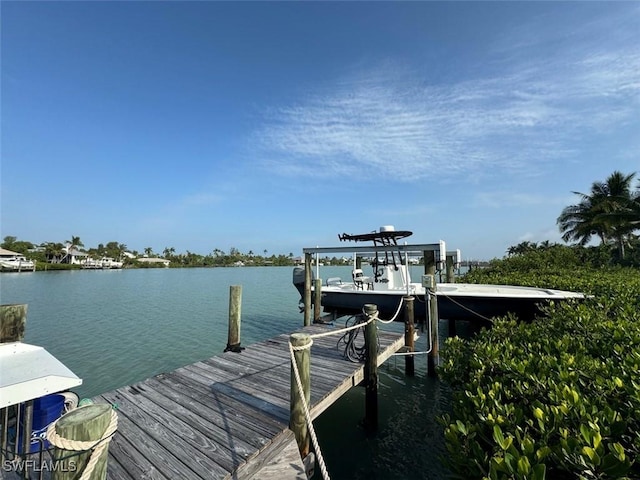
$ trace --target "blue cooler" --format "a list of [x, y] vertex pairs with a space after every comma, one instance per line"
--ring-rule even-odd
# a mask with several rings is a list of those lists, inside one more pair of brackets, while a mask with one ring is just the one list
[[[49, 425], [61, 417], [63, 411], [65, 399], [64, 395], [52, 394], [38, 398], [33, 401], [33, 417], [31, 439], [29, 450], [30, 453], [38, 452], [42, 444], [42, 449], [49, 449], [50, 443], [45, 439], [46, 432]], [[21, 429], [17, 451], [22, 454], [22, 444], [23, 432]], [[21, 421], [23, 421], [24, 415], [24, 409], [21, 413]], [[38, 441], [38, 438], [42, 438], [43, 442]]]

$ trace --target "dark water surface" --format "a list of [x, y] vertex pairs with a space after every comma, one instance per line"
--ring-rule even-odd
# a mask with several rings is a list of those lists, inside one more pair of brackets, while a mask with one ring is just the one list
[[[232, 268], [41, 272], [0, 275], [0, 303], [28, 303], [26, 342], [44, 347], [84, 381], [76, 390], [81, 397], [91, 397], [215, 355], [223, 351], [227, 341], [229, 285], [243, 285], [242, 344], [248, 344], [299, 328], [304, 321], [297, 307], [299, 296], [291, 283], [292, 271], [290, 267], [246, 267]], [[333, 479], [439, 479], [448, 476], [437, 458], [444, 453], [442, 430], [434, 418], [450, 409], [450, 398], [445, 386], [426, 375], [426, 355], [416, 357], [416, 376], [411, 378], [404, 376], [404, 358], [394, 356], [379, 371], [379, 430], [376, 436], [368, 438], [360, 424], [364, 415], [364, 388], [354, 387], [314, 422], [329, 473]], [[320, 276], [350, 278], [350, 267], [324, 267]], [[427, 335], [423, 334], [417, 344], [416, 350], [427, 350]], [[441, 323], [441, 343], [446, 335], [446, 323]], [[394, 323], [390, 328], [400, 331], [402, 326]]]

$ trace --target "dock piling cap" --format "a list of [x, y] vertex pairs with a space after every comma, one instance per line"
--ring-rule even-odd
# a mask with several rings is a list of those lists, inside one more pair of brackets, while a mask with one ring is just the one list
[[370, 316], [374, 315], [377, 310], [377, 305], [373, 304], [365, 304], [363, 310], [364, 308], [364, 313], [368, 316]]
[[295, 332], [297, 333], [292, 333], [290, 336], [290, 342], [294, 347], [299, 346], [297, 347], [304, 346], [311, 343], [311, 338], [309, 334], [300, 332]]

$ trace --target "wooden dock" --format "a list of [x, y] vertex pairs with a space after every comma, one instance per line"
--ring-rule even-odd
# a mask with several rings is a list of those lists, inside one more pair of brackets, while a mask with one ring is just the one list
[[[289, 427], [291, 365], [287, 333], [249, 346], [240, 353], [228, 352], [96, 397], [93, 402], [114, 404], [118, 412], [118, 430], [109, 444], [108, 479], [250, 479], [307, 479], [294, 436]], [[343, 347], [337, 348], [340, 334], [315, 339], [311, 349], [311, 417], [316, 418], [350, 388], [360, 383], [364, 379], [363, 364], [354, 363], [344, 358]], [[379, 337], [378, 365], [382, 363], [404, 345], [404, 334], [381, 331]], [[334, 328], [325, 325], [316, 325], [297, 330], [312, 335]]]

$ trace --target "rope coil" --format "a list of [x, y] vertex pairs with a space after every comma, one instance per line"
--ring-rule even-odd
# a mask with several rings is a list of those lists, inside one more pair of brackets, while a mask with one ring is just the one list
[[[54, 446], [61, 449], [70, 451], [85, 452], [91, 451], [90, 457], [79, 480], [88, 480], [90, 477], [102, 453], [107, 449], [110, 442], [117, 429], [117, 412], [112, 408], [110, 422], [105, 431], [100, 439], [92, 441], [85, 441], [71, 440], [60, 436], [56, 431], [57, 420], [48, 427], [46, 434], [47, 440]], [[85, 408], [91, 405], [85, 405], [77, 408]]]

